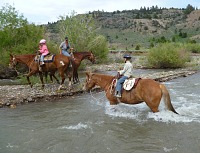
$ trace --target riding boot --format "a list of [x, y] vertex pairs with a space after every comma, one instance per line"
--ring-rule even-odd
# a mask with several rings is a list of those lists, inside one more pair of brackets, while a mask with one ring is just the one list
[[46, 63], [43, 62], [41, 62], [40, 66], [42, 66]]
[[116, 90], [115, 97], [120, 98], [121, 98], [121, 94], [118, 90], [117, 92]]

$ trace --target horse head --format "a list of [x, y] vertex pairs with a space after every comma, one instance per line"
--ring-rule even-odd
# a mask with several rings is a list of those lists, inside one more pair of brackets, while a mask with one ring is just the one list
[[94, 65], [95, 61], [95, 57], [93, 53], [91, 52], [93, 51], [88, 52], [90, 53], [90, 56], [88, 56], [88, 60], [90, 60]]
[[17, 64], [17, 61], [14, 55], [10, 54], [9, 68], [15, 68]]
[[88, 91], [92, 89], [96, 84], [93, 78], [92, 79], [93, 73], [89, 72], [86, 72], [86, 81], [84, 86], [84, 90]]

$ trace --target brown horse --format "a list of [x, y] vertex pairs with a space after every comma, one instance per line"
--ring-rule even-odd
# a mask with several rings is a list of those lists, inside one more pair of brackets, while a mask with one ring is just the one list
[[[35, 61], [36, 54], [15, 55], [11, 55], [10, 53], [10, 61], [9, 66], [15, 68], [16, 64], [19, 62], [24, 64], [28, 66], [29, 70], [29, 73], [26, 75], [28, 83], [32, 88], [32, 83], [30, 82], [30, 78], [28, 78], [34, 74], [39, 73], [40, 79], [42, 84], [42, 88], [44, 88], [43, 76], [42, 72], [48, 72], [54, 73], [58, 70], [60, 75], [62, 79], [59, 89], [61, 88], [65, 80], [65, 73], [66, 73], [68, 68], [70, 64], [70, 58], [67, 57], [61, 54], [54, 55], [53, 62], [46, 63], [42, 68], [42, 71], [40, 69], [39, 63], [36, 59]], [[69, 86], [71, 86], [71, 80], [69, 80]]]
[[164, 85], [157, 82], [151, 79], [140, 79], [136, 87], [132, 89], [129, 91], [123, 90], [122, 93], [122, 97], [117, 99], [114, 95], [114, 90], [113, 81], [115, 78], [115, 76], [106, 75], [102, 74], [92, 73], [86, 72], [86, 77], [85, 90], [87, 90], [87, 91], [91, 89], [96, 85], [97, 85], [105, 91], [107, 99], [108, 99], [111, 105], [115, 105], [119, 103], [119, 102], [129, 104], [138, 104], [144, 102], [145, 102], [154, 113], [159, 112], [158, 108], [162, 97], [163, 97], [167, 109], [177, 114], [178, 114], [172, 106], [170, 96], [168, 91]]
[[[77, 76], [77, 80], [75, 81], [79, 81], [78, 78], [78, 69], [81, 63], [84, 59], [86, 59], [93, 63], [95, 63], [95, 58], [94, 54], [90, 51], [86, 51], [82, 52], [73, 52], [74, 59], [75, 69], [77, 70], [73, 71], [77, 74], [73, 74]], [[57, 82], [59, 82], [55, 75], [55, 73], [50, 73], [50, 79], [52, 83], [53, 81], [53, 77], [55, 78]], [[67, 75], [68, 73], [68, 78], [71, 78], [72, 77], [72, 73], [68, 72]], [[47, 82], [47, 73], [45, 73], [45, 76]]]

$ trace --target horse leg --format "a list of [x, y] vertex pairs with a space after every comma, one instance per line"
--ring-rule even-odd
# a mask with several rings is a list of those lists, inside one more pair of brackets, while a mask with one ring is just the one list
[[39, 72], [40, 79], [42, 84], [42, 89], [44, 89], [44, 85], [43, 76], [42, 72]]
[[48, 80], [47, 82], [48, 72], [43, 73], [45, 74], [45, 81], [47, 84]]
[[68, 70], [67, 69], [65, 73], [69, 80], [68, 86], [70, 91], [72, 88], [72, 75], [73, 75], [71, 71]]
[[67, 77], [69, 78], [69, 82], [68, 87], [69, 85], [69, 90], [72, 90], [72, 83], [71, 78], [73, 77]]
[[54, 79], [58, 82], [56, 83], [60, 84], [60, 82], [56, 76], [55, 77], [55, 72], [53, 75], [53, 72], [51, 77], [52, 83], [53, 81], [52, 77], [54, 77]]
[[30, 72], [26, 75], [27, 81], [31, 88], [33, 87], [33, 85], [30, 80], [30, 76], [31, 76], [36, 73], [36, 71], [32, 71]]
[[30, 78], [27, 74], [26, 79], [27, 77], [27, 81], [31, 88], [33, 87], [33, 85], [30, 81]]
[[149, 100], [146, 100], [145, 102], [152, 111], [154, 113], [159, 112], [158, 108], [161, 100], [161, 95], [159, 96], [153, 96], [155, 97]]
[[58, 89], [59, 90], [61, 90], [63, 83], [64, 85], [65, 77], [64, 72], [60, 71], [60, 75], [62, 79], [62, 80]]

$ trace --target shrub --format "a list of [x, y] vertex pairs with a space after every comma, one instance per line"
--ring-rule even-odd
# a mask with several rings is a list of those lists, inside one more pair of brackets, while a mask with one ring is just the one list
[[138, 45], [140, 44], [136, 45], [135, 50], [140, 50], [140, 45]]
[[107, 61], [107, 56], [109, 51], [108, 49], [108, 45], [105, 37], [101, 35], [100, 35], [96, 37], [88, 44], [87, 48], [94, 53], [96, 58], [97, 58], [97, 63], [101, 63]]
[[159, 68], [179, 68], [184, 67], [186, 62], [189, 61], [189, 53], [186, 51], [187, 50], [179, 45], [171, 43], [164, 43], [166, 44], [161, 44], [157, 47], [155, 48], [151, 48], [149, 52], [147, 57], [148, 63], [148, 64], [150, 67]]
[[0, 56], [0, 63], [4, 64], [8, 64], [9, 60], [9, 55], [10, 53], [14, 54], [18, 54], [35, 53], [36, 50], [38, 50], [38, 41], [44, 37], [44, 32], [45, 32], [43, 27], [34, 25], [35, 24], [29, 24], [27, 20], [23, 17], [24, 16], [19, 14], [19, 12], [15, 10], [15, 8], [10, 5], [6, 4], [6, 5], [1, 8], [3, 9], [0, 9]]
[[193, 53], [200, 53], [200, 44], [190, 43], [189, 42], [186, 46], [187, 50]]

